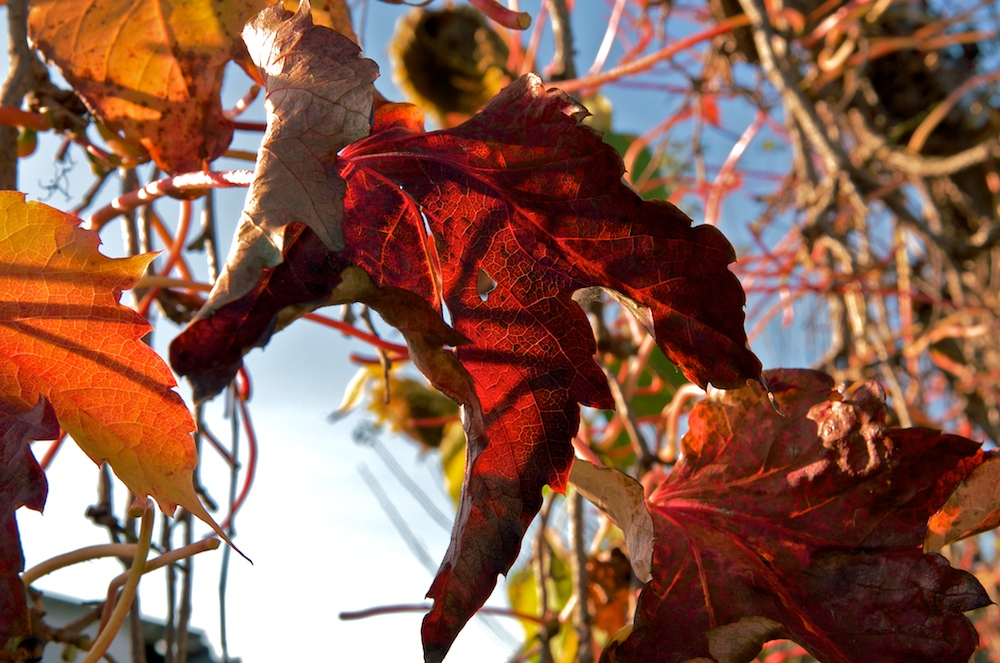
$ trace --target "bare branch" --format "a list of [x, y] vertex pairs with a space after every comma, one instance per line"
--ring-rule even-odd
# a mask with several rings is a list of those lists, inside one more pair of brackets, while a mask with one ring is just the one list
[[[25, 95], [33, 88], [37, 79], [45, 76], [45, 67], [27, 44], [27, 30], [28, 0], [7, 0], [7, 9], [9, 49], [9, 72], [0, 95], [0, 105], [11, 108], [20, 108]], [[18, 131], [16, 127], [0, 124], [0, 190], [17, 190], [17, 145]]]

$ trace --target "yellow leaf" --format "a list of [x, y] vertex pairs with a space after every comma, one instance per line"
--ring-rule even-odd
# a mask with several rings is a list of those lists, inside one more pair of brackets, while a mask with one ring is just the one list
[[34, 45], [53, 63], [99, 118], [115, 131], [122, 130], [127, 140], [141, 144], [162, 169], [172, 173], [202, 170], [204, 161], [210, 161], [224, 153], [232, 138], [233, 126], [223, 114], [220, 96], [225, 63], [244, 52], [238, 35], [246, 20], [269, 4], [268, 0], [98, 0], [86, 3], [75, 0], [32, 0], [28, 29]]

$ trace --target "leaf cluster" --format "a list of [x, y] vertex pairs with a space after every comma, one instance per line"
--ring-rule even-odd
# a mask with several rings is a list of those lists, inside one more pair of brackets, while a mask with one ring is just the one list
[[[482, 0], [472, 9], [417, 10], [403, 22], [393, 52], [395, 75], [418, 104], [387, 102], [374, 89], [378, 66], [363, 56], [343, 2], [287, 7], [249, 0], [152, 2], [127, 13], [116, 0], [89, 7], [66, 0], [42, 0], [20, 18], [31, 39], [11, 73], [34, 77], [27, 110], [4, 106], [1, 121], [29, 132], [51, 131], [84, 148], [97, 173], [122, 170], [127, 190], [88, 222], [7, 191], [0, 199], [0, 508], [0, 642], [11, 659], [25, 639], [51, 633], [31, 620], [26, 590], [48, 565], [25, 571], [13, 512], [44, 506], [45, 478], [27, 443], [68, 434], [98, 464], [107, 463], [136, 499], [130, 531], [110, 516], [112, 535], [132, 534], [128, 547], [76, 552], [56, 566], [103, 554], [129, 558], [129, 572], [113, 581], [87, 661], [97, 659], [122, 623], [142, 574], [212, 547], [191, 542], [171, 551], [169, 525], [153, 560], [150, 496], [170, 515], [179, 504], [226, 539], [253, 472], [220, 527], [203, 503], [193, 431], [215, 445], [236, 473], [237, 465], [178, 396], [170, 368], [192, 383], [196, 408], [225, 390], [250, 433], [245, 355], [304, 317], [363, 340], [374, 350], [345, 397], [344, 411], [365, 400], [377, 418], [439, 456], [457, 504], [451, 542], [426, 595], [433, 601], [421, 628], [425, 661], [439, 662], [505, 573], [512, 610], [526, 628], [518, 661], [750, 661], [790, 640], [821, 661], [968, 661], [983, 637], [965, 614], [992, 603], [979, 580], [938, 553], [944, 546], [997, 527], [996, 456], [968, 438], [911, 425], [926, 408], [919, 387], [936, 365], [951, 392], [967, 394], [967, 420], [993, 435], [996, 389], [971, 366], [993, 367], [994, 353], [977, 340], [994, 326], [992, 228], [962, 192], [970, 177], [996, 194], [994, 120], [948, 121], [958, 94], [990, 76], [955, 86], [931, 76], [933, 111], [916, 121], [906, 93], [879, 87], [883, 71], [930, 34], [940, 64], [906, 65], [947, 74], [977, 56], [943, 50], [982, 38], [927, 7], [900, 13], [886, 3], [766, 8], [756, 0], [691, 7], [616, 6], [607, 36], [630, 29], [636, 38], [619, 66], [604, 71], [604, 48], [589, 74], [576, 78], [569, 8], [560, 0], [549, 7], [555, 54], [549, 82], [538, 75], [537, 44], [524, 48], [519, 32], [531, 18]], [[811, 369], [763, 371], [745, 332], [747, 291], [765, 324], [776, 292], [784, 304], [824, 292], [836, 339], [822, 366], [850, 385]], [[724, 198], [752, 177], [737, 164], [779, 104], [793, 167], [748, 237], [761, 250], [732, 269], [738, 254], [717, 226]], [[595, 131], [574, 91], [596, 109], [606, 107], [598, 88], [669, 60], [685, 82], [681, 108], [643, 137]], [[195, 280], [185, 257], [194, 201], [231, 185], [249, 189], [228, 257], [206, 285]], [[98, 253], [98, 233], [113, 217], [138, 210], [145, 229], [165, 235], [167, 263], [156, 271], [136, 240], [129, 256], [113, 260]], [[755, 115], [709, 180], [701, 134], [726, 131], [725, 112], [748, 100]], [[214, 171], [238, 127], [262, 131], [252, 171]], [[188, 326], [170, 345], [169, 366], [142, 341], [153, 306]], [[257, 83], [235, 110], [221, 107], [222, 72], [232, 60]], [[676, 12], [689, 12], [709, 25], [652, 53], [645, 52]], [[977, 140], [951, 155], [920, 155], [937, 126]], [[86, 109], [60, 104], [36, 52], [60, 71]], [[889, 212], [891, 247], [882, 251], [867, 202], [877, 194]], [[181, 218], [172, 236], [153, 209], [163, 195], [180, 199]], [[239, 113], [263, 90], [266, 125], [239, 123]], [[909, 211], [903, 179], [929, 202], [926, 220]], [[692, 126], [689, 164], [668, 132], [687, 122]], [[675, 203], [697, 198], [708, 223], [697, 226]], [[787, 208], [799, 224], [790, 238], [771, 240]], [[975, 251], [935, 241], [958, 226]], [[150, 162], [166, 177], [138, 183], [136, 166]], [[208, 203], [206, 227], [194, 246], [217, 246]], [[712, 44], [696, 66], [680, 54], [700, 43]], [[892, 270], [895, 307], [887, 307], [881, 277]], [[742, 62], [760, 63], [764, 78], [750, 83]], [[139, 295], [135, 311], [118, 302], [130, 287]], [[336, 304], [347, 313], [339, 320], [316, 311]], [[946, 296], [927, 295], [938, 278], [949, 284]], [[424, 109], [444, 128], [425, 131]], [[384, 338], [373, 311], [401, 342]], [[525, 542], [531, 561], [514, 568]], [[398, 372], [409, 362], [424, 380]], [[983, 332], [954, 331], [972, 320]], [[103, 141], [86, 137], [91, 122]]]

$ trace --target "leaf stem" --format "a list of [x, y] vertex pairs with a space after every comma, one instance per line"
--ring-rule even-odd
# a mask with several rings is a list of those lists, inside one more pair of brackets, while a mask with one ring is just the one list
[[[189, 230], [192, 211], [191, 200], [182, 200], [180, 206], [180, 217], [178, 221], [178, 226], [168, 250], [166, 263], [160, 271], [162, 275], [167, 276], [182, 259], [182, 253]], [[139, 314], [148, 318], [150, 308], [153, 302], [159, 295], [162, 289], [158, 287], [151, 287], [136, 307]]]
[[60, 433], [58, 438], [49, 446], [39, 464], [43, 471], [46, 471], [57, 453], [60, 449], [67, 436], [66, 430], [60, 428]]
[[132, 287], [136, 289], [149, 288], [181, 288], [203, 292], [209, 292], [213, 287], [209, 284], [195, 281], [187, 279], [177, 278], [160, 275], [152, 275], [146, 274]]
[[53, 557], [34, 566], [21, 574], [22, 581], [26, 587], [43, 577], [58, 570], [81, 562], [108, 557], [123, 557], [134, 556], [138, 545], [131, 543], [116, 543], [89, 546], [75, 550]]
[[[206, 551], [217, 549], [222, 544], [218, 538], [210, 537], [181, 547], [176, 549], [165, 552], [152, 560], [147, 561], [141, 573], [143, 575]], [[119, 588], [126, 584], [132, 572], [131, 568], [130, 571], [119, 575], [110, 582], [107, 594], [108, 598], [105, 604], [105, 609], [112, 604]], [[102, 617], [102, 623], [106, 620], [110, 622], [110, 618]], [[127, 544], [135, 546], [137, 544]]]
[[222, 155], [227, 158], [243, 160], [255, 163], [258, 157], [258, 153], [247, 150], [229, 149]]
[[224, 529], [228, 529], [233, 519], [245, 500], [254, 481], [256, 470], [258, 445], [256, 436], [247, 406], [247, 398], [240, 393], [236, 399], [243, 420], [244, 430], [248, 440], [249, 454], [244, 482], [237, 497], [232, 503], [229, 514], [220, 526]]
[[234, 129], [238, 130], [249, 131], [264, 132], [268, 126], [263, 122], [241, 121], [233, 121]]
[[226, 118], [230, 120], [234, 120], [245, 111], [256, 99], [262, 89], [260, 85], [252, 84], [245, 95], [241, 99], [237, 101], [233, 108], [225, 110], [223, 113]]
[[583, 495], [574, 487], [570, 487], [567, 493], [566, 499], [569, 512], [569, 536], [572, 548], [570, 555], [570, 564], [573, 587], [577, 600], [573, 611], [572, 622], [577, 635], [578, 647], [577, 658], [580, 663], [594, 663], [595, 656], [592, 629], [594, 616], [590, 613], [588, 603], [588, 587], [587, 554], [584, 539], [584, 514]]
[[10, 126], [21, 127], [38, 131], [46, 131], [52, 129], [51, 124], [46, 116], [37, 113], [26, 111], [16, 108], [2, 106], [0, 109], [0, 124]]
[[723, 197], [730, 189], [730, 179], [739, 161], [750, 144], [763, 126], [768, 116], [764, 109], [759, 109], [753, 121], [747, 128], [733, 147], [717, 174], [714, 182], [709, 192], [706, 204], [704, 222], [708, 225], [717, 226]]
[[304, 318], [312, 321], [338, 330], [345, 334], [362, 340], [378, 348], [389, 351], [398, 353], [404, 356], [408, 356], [408, 346], [392, 343], [384, 340], [374, 335], [358, 329], [351, 324], [330, 318], [326, 316], [314, 313], [310, 313], [303, 316]]
[[154, 517], [151, 499], [146, 498], [142, 516], [139, 536], [131, 567], [118, 601], [107, 623], [100, 631], [84, 658], [82, 663], [96, 663], [102, 658], [120, 629], [133, 603], [139, 581], [146, 567], [146, 558], [150, 548]]

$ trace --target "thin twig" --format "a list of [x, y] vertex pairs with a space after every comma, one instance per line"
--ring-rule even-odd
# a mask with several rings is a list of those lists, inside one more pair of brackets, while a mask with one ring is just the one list
[[133, 603], [139, 581], [146, 565], [146, 558], [150, 548], [153, 523], [153, 508], [151, 500], [147, 498], [143, 512], [138, 540], [131, 567], [117, 603], [107, 623], [103, 625], [87, 654], [83, 659], [83, 663], [97, 663], [107, 650], [120, 629], [123, 622]]
[[[738, 0], [753, 28], [754, 42], [760, 58], [762, 69], [772, 85], [779, 93], [788, 112], [794, 116], [806, 137], [820, 155], [829, 178], [852, 170], [850, 160], [840, 147], [831, 140], [815, 110], [801, 91], [789, 61], [791, 55], [786, 41], [778, 36], [772, 27], [763, 4], [760, 0]], [[779, 56], [775, 51], [775, 45], [780, 45], [782, 52]], [[853, 189], [853, 183], [847, 183]]]
[[923, 148], [932, 132], [949, 113], [963, 96], [975, 88], [986, 83], [993, 82], [1000, 79], [1000, 71], [994, 71], [973, 76], [951, 91], [948, 96], [935, 107], [931, 111], [914, 131], [908, 143], [907, 148], [911, 153], [919, 153]]
[[212, 284], [217, 280], [220, 269], [216, 231], [215, 214], [215, 195], [214, 190], [209, 190], [203, 198], [203, 206], [201, 216], [201, 224], [199, 234], [188, 246], [187, 250], [205, 250], [207, 257], [208, 279]]
[[576, 604], [573, 614], [573, 622], [578, 641], [577, 656], [578, 663], [593, 663], [595, 656], [592, 631], [593, 618], [589, 610], [589, 588], [587, 568], [587, 553], [584, 532], [584, 503], [582, 495], [574, 488], [570, 488], [567, 497], [569, 513], [569, 536], [571, 544], [570, 563], [573, 582], [573, 590], [576, 596]]
[[95, 212], [85, 226], [90, 229], [99, 230], [108, 222], [126, 211], [149, 203], [161, 197], [206, 189], [250, 186], [253, 178], [253, 170], [235, 170], [222, 172], [205, 171], [181, 174], [155, 181], [136, 191], [115, 198], [109, 205]]
[[883, 157], [889, 165], [893, 166], [909, 174], [922, 177], [936, 177], [949, 176], [977, 164], [992, 159], [1000, 159], [1000, 139], [995, 135], [978, 144], [948, 157], [923, 157], [901, 150], [893, 150], [887, 149]]
[[570, 22], [570, 14], [566, 0], [549, 0], [548, 6], [551, 19], [551, 25], [555, 47], [550, 78], [554, 81], [572, 79], [576, 77], [576, 68], [574, 60], [575, 53], [573, 35]]
[[42, 577], [60, 569], [82, 562], [100, 558], [113, 557], [123, 558], [134, 557], [138, 545], [131, 543], [112, 543], [84, 547], [76, 550], [53, 557], [32, 567], [21, 574], [21, 579], [26, 587], [33, 583]]
[[[433, 607], [429, 604], [397, 604], [374, 607], [362, 610], [339, 612], [338, 618], [345, 621], [362, 619], [389, 614], [396, 614], [404, 612], [427, 612]], [[543, 620], [535, 615], [515, 611], [509, 609], [484, 606], [477, 611], [478, 614], [503, 616], [543, 624]]]
[[738, 28], [749, 25], [749, 20], [744, 16], [737, 16], [726, 20], [711, 28], [686, 38], [677, 41], [645, 57], [624, 64], [602, 73], [587, 76], [557, 83], [555, 86], [567, 92], [571, 92], [588, 88], [595, 88], [605, 83], [619, 79], [651, 68], [656, 64], [690, 48], [698, 43], [710, 40], [720, 35], [729, 33]]
[[[28, 15], [28, 0], [7, 0], [9, 55], [9, 71], [0, 96], [0, 106], [19, 109], [25, 96], [35, 84], [37, 78], [45, 74], [45, 68], [28, 45], [27, 19]], [[18, 128], [7, 125], [0, 125], [0, 190], [17, 190], [17, 169], [18, 159], [17, 150]]]
[[545, 500], [539, 514], [538, 531], [535, 538], [532, 562], [538, 600], [540, 625], [538, 635], [540, 645], [539, 654], [539, 663], [555, 663], [551, 649], [550, 615], [548, 591], [547, 583], [551, 575], [551, 557], [552, 553], [546, 537], [549, 516], [553, 503], [552, 496], [548, 495]]
[[376, 498], [380, 506], [417, 560], [431, 573], [435, 573], [437, 566], [424, 545], [414, 533], [405, 520], [399, 513], [392, 501], [382, 488], [379, 482], [369, 469], [366, 464], [362, 463], [358, 465], [358, 471], [365, 483]]
[[[176, 569], [172, 566], [167, 568], [166, 579], [167, 601], [167, 613], [165, 624], [164, 640], [166, 644], [166, 650], [164, 654], [164, 663], [174, 663], [174, 653], [176, 638]], [[170, 519], [164, 518], [161, 525], [160, 547], [162, 551], [168, 551], [172, 549], [171, 538], [173, 530], [173, 524]]]
[[638, 466], [640, 474], [644, 474], [656, 459], [647, 441], [639, 429], [630, 405], [623, 392], [616, 378], [606, 367], [601, 366], [607, 378], [608, 385], [615, 402], [616, 415], [621, 421], [636, 453]]
[[[230, 482], [228, 500], [230, 514], [236, 502], [239, 465], [238, 458], [240, 430], [239, 425], [239, 417], [236, 406], [237, 397], [235, 391], [235, 385], [231, 383], [228, 393], [229, 400], [228, 404], [231, 428], [231, 450], [229, 455], [231, 460], [230, 473]], [[227, 546], [223, 552], [218, 588], [220, 605], [220, 635], [223, 663], [230, 663], [228, 644], [227, 613], [226, 596], [231, 547]], [[231, 519], [227, 527], [227, 534], [231, 539], [235, 534], [235, 526]]]

